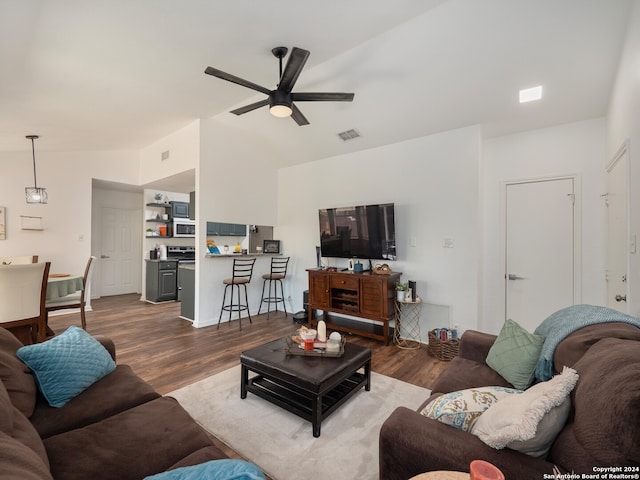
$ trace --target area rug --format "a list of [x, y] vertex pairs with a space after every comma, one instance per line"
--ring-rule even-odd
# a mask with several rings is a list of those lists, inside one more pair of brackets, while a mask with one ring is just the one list
[[381, 425], [397, 406], [402, 406], [415, 409], [431, 394], [429, 390], [372, 372], [371, 391], [361, 390], [321, 423], [321, 437], [313, 438], [311, 423], [250, 393], [244, 401], [240, 397], [240, 365], [170, 393], [207, 430], [247, 459], [261, 467], [265, 473], [275, 480], [297, 480], [304, 478], [319, 480], [338, 480], [345, 479], [378, 480], [378, 439]]

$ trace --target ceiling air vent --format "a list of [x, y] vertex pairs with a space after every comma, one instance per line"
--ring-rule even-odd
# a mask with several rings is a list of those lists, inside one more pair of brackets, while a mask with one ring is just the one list
[[338, 133], [338, 136], [344, 141], [346, 141], [360, 137], [360, 135], [355, 129], [351, 129], [346, 131]]

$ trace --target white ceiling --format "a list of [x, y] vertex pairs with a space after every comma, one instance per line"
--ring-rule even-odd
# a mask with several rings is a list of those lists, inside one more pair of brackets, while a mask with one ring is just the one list
[[[605, 115], [633, 0], [331, 0], [304, 2], [293, 0], [0, 0], [0, 151], [23, 151], [31, 149], [26, 134], [40, 134], [36, 149], [50, 151], [140, 149], [199, 118], [210, 118], [261, 136], [282, 150], [283, 166], [387, 144], [479, 123], [488, 137]], [[276, 87], [279, 66], [269, 51], [277, 45], [304, 47], [312, 53], [293, 91], [355, 91], [354, 103], [298, 103], [311, 124], [300, 128], [293, 120], [273, 118], [265, 107], [238, 117], [228, 113], [230, 109], [265, 98], [261, 94], [202, 73], [208, 64], [271, 89]], [[520, 106], [517, 101], [518, 89], [543, 84], [544, 100]], [[354, 128], [362, 137], [345, 143], [335, 134]]]

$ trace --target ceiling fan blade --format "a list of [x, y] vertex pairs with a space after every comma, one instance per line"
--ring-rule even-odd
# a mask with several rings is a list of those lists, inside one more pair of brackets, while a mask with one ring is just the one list
[[246, 87], [266, 94], [270, 94], [272, 92], [266, 88], [249, 81], [217, 69], [210, 66], [206, 68], [205, 73], [224, 80]]
[[318, 93], [307, 93], [304, 92], [300, 93], [291, 93], [291, 97], [293, 101], [342, 101], [349, 102], [353, 101], [354, 93]]
[[241, 115], [245, 113], [247, 113], [263, 106], [268, 105], [269, 101], [269, 99], [268, 98], [258, 102], [241, 107], [231, 111], [230, 113], [232, 113], [236, 115]]
[[307, 119], [297, 107], [295, 104], [291, 104], [292, 111], [292, 115], [291, 116], [294, 120], [299, 126], [302, 126], [310, 124], [310, 123]]
[[290, 93], [302, 70], [310, 54], [309, 51], [295, 47], [293, 48], [281, 77], [280, 82], [278, 86], [278, 90]]

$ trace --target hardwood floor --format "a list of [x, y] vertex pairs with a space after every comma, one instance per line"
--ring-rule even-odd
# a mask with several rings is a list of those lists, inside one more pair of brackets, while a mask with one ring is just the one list
[[[195, 329], [190, 322], [179, 318], [180, 303], [150, 304], [139, 300], [139, 295], [132, 294], [102, 298], [92, 301], [93, 312], [87, 312], [87, 331], [94, 335], [107, 335], [116, 344], [117, 362], [130, 365], [135, 372], [163, 395], [239, 364], [239, 355], [244, 350], [293, 333], [297, 327], [290, 315], [286, 318], [283, 313], [271, 314], [269, 321], [265, 314], [253, 317], [253, 324], [243, 319], [243, 330], [239, 331], [237, 321], [221, 324], [219, 330], [214, 326]], [[404, 350], [392, 345], [386, 347], [380, 342], [353, 335], [348, 337], [348, 341], [372, 348], [372, 371], [410, 383], [429, 388], [431, 384], [447, 364], [430, 356], [425, 347], [415, 350]], [[80, 325], [79, 313], [49, 317], [49, 326], [59, 334], [71, 325]]]

